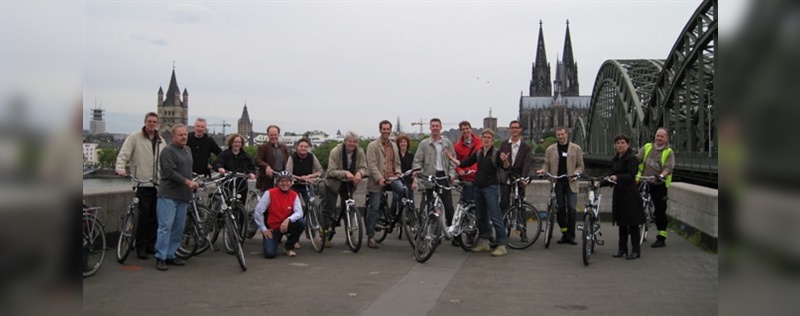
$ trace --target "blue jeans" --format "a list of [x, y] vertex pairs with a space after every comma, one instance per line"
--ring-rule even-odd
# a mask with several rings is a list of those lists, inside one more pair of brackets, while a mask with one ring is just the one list
[[[374, 237], [375, 233], [375, 228], [377, 223], [379, 208], [380, 208], [382, 192], [369, 192], [369, 206], [367, 212], [367, 220], [366, 224], [367, 236], [370, 238]], [[403, 183], [399, 180], [395, 180], [390, 183], [390, 189], [394, 192], [395, 196], [403, 194]]]
[[155, 245], [156, 252], [155, 257], [161, 260], [174, 259], [175, 255], [180, 243], [184, 228], [186, 219], [186, 213], [188, 202], [167, 198], [159, 197], [157, 200], [157, 216], [158, 222], [157, 239]]
[[491, 185], [484, 187], [475, 187], [475, 202], [477, 221], [480, 237], [485, 239], [489, 239], [492, 227], [489, 222], [494, 226], [496, 237], [496, 243], [498, 246], [506, 244], [508, 239], [505, 226], [503, 221], [503, 217], [499, 205], [499, 185]]
[[568, 182], [558, 181], [555, 188], [556, 193], [557, 215], [557, 221], [562, 232], [563, 235], [574, 240], [575, 236], [577, 193], [571, 191], [570, 187]]
[[[285, 250], [293, 250], [296, 244], [299, 240], [306, 226], [305, 220], [302, 218], [297, 221], [290, 223], [287, 230], [287, 239], [285, 245]], [[270, 239], [263, 236], [262, 246], [265, 257], [269, 259], [276, 257], [277, 253], [278, 244], [284, 234], [277, 228], [272, 231], [272, 238]]]

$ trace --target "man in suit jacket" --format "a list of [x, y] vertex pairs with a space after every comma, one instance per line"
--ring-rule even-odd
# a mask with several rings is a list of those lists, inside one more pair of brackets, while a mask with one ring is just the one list
[[[506, 179], [525, 177], [529, 175], [532, 161], [532, 150], [531, 146], [522, 140], [521, 136], [522, 132], [521, 123], [517, 120], [512, 120], [509, 125], [509, 131], [511, 136], [508, 140], [501, 143], [500, 148], [500, 152], [509, 154], [511, 165], [506, 172]], [[509, 207], [510, 201], [511, 186], [504, 180], [501, 184], [501, 203], [500, 201], [501, 210], [505, 210]], [[525, 180], [523, 187], [520, 191], [520, 195], [524, 198], [525, 190], [529, 182]]]
[[256, 187], [261, 193], [275, 186], [274, 175], [276, 173], [285, 170], [289, 155], [287, 147], [279, 142], [280, 128], [275, 125], [270, 125], [267, 129], [268, 137], [269, 141], [259, 147], [255, 158], [255, 162], [259, 169], [257, 176]]
[[[540, 170], [537, 170], [537, 174], [543, 174], [545, 171], [557, 176], [566, 174], [570, 175], [583, 172], [584, 166], [582, 155], [582, 149], [576, 144], [569, 142], [566, 128], [562, 127], [555, 127], [556, 138], [558, 142], [550, 146], [546, 149], [543, 166]], [[560, 244], [567, 243], [576, 246], [575, 233], [577, 194], [579, 190], [577, 179], [571, 177], [560, 179], [556, 181], [557, 220], [561, 228], [562, 238], [557, 242]]]

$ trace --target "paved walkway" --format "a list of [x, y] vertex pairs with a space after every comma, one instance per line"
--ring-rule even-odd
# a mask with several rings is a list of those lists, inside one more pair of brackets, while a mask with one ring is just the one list
[[155, 270], [155, 260], [138, 260], [133, 253], [124, 266], [115, 262], [113, 251], [108, 252], [104, 265], [96, 275], [84, 280], [83, 305], [85, 315], [275, 315], [612, 315], [716, 315], [718, 310], [718, 276], [717, 255], [703, 252], [672, 232], [666, 248], [651, 249], [648, 242], [643, 248], [642, 259], [630, 261], [611, 257], [616, 250], [617, 228], [603, 222], [606, 246], [599, 246], [589, 266], [583, 265], [579, 246], [553, 244], [546, 250], [541, 239], [527, 250], [510, 250], [507, 257], [496, 258], [483, 254], [471, 254], [444, 242], [428, 262], [420, 264], [415, 261], [407, 241], [398, 239], [395, 231], [377, 250], [364, 247], [356, 254], [348, 251], [342, 234], [336, 236], [334, 246], [320, 254], [314, 253], [304, 236], [297, 258], [282, 256], [270, 260], [262, 258], [260, 236], [246, 242], [248, 270], [242, 273], [234, 257], [221, 251], [205, 253], [189, 260], [185, 267], [170, 266], [169, 272]]

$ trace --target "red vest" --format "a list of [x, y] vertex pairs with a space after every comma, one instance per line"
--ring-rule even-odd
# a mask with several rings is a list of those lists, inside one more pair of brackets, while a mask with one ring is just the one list
[[286, 192], [281, 191], [277, 186], [268, 190], [267, 193], [270, 194], [270, 204], [267, 210], [268, 215], [265, 219], [265, 225], [271, 229], [278, 229], [283, 221], [293, 213], [293, 205], [298, 196], [294, 190], [290, 190]]

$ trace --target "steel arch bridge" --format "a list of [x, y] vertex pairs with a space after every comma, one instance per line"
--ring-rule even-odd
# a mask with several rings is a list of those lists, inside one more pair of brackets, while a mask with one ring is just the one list
[[670, 130], [670, 143], [676, 154], [676, 176], [706, 183], [717, 184], [717, 160], [715, 106], [715, 75], [717, 48], [717, 0], [704, 0], [685, 26], [665, 60], [640, 59], [636, 60], [607, 60], [600, 68], [594, 84], [588, 120], [584, 122], [580, 120], [575, 123], [574, 141], [583, 147], [586, 161], [602, 164], [610, 162], [613, 152], [613, 138], [620, 133], [631, 136], [631, 147], [637, 148], [650, 141], [658, 128], [664, 127]]

